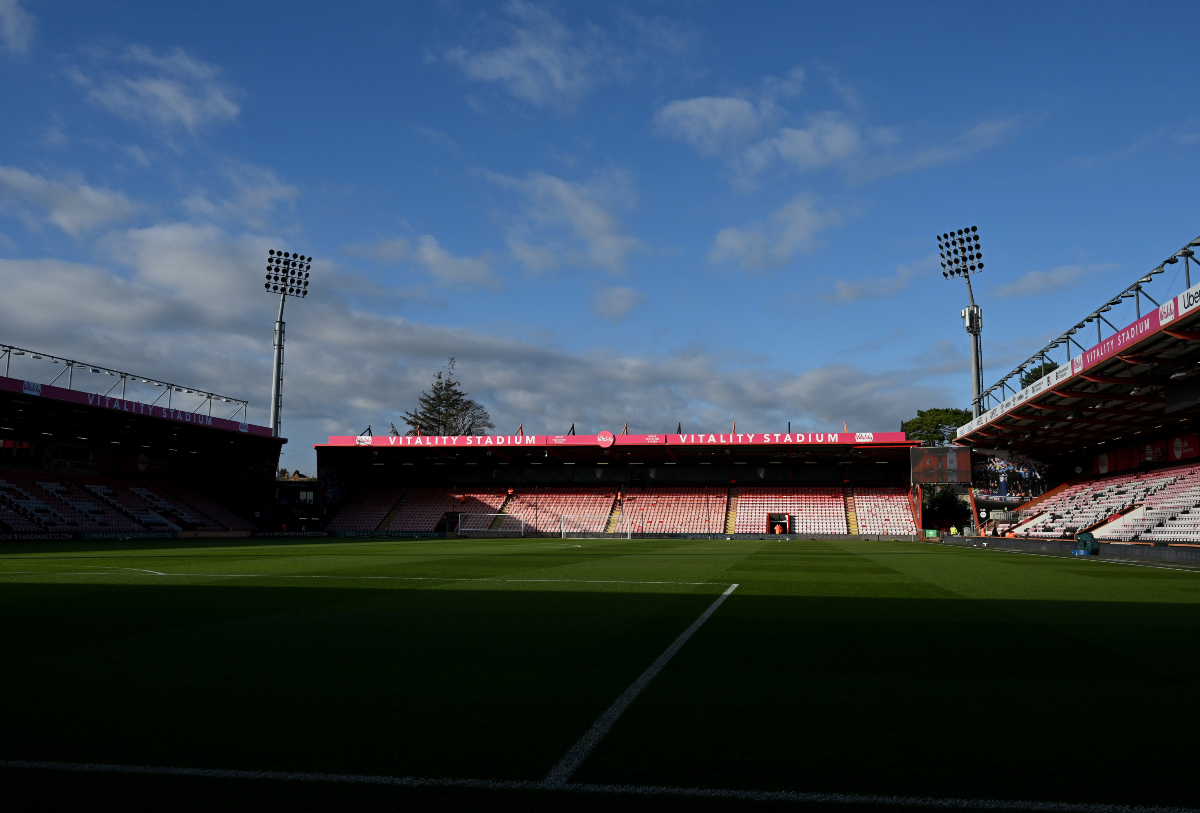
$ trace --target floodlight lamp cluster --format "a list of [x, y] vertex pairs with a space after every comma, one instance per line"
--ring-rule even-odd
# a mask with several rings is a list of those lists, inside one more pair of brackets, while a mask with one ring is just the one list
[[300, 298], [307, 297], [312, 257], [271, 249], [269, 253], [266, 277], [265, 291]]
[[971, 227], [948, 232], [937, 236], [938, 245], [943, 269], [943, 276], [947, 279], [966, 276], [983, 271], [982, 256], [977, 227]]

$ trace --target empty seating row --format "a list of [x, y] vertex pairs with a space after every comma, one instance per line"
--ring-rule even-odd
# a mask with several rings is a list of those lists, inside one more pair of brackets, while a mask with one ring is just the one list
[[517, 490], [504, 506], [504, 512], [524, 520], [525, 534], [557, 536], [562, 532], [565, 523], [567, 532], [603, 532], [614, 507], [617, 492], [611, 488], [571, 488], [537, 487], [531, 490]]
[[650, 487], [631, 489], [624, 495], [622, 503], [622, 527], [628, 526], [633, 533], [720, 533], [724, 531], [729, 490], [720, 488], [675, 486], [671, 487]]
[[424, 532], [433, 531], [448, 513], [492, 514], [498, 513], [508, 496], [508, 490], [502, 488], [482, 489], [475, 487], [456, 489], [452, 487], [425, 487], [413, 489], [407, 493], [395, 511], [387, 530], [395, 532]]
[[848, 533], [843, 490], [839, 487], [761, 486], [745, 486], [738, 489], [735, 531], [739, 533], [764, 533], [767, 529], [768, 514], [788, 514], [792, 533]]
[[[23, 470], [1, 470], [0, 475], [0, 522], [17, 532], [188, 530], [249, 530], [252, 525], [189, 488], [171, 483], [170, 491], [159, 484], [128, 478], [112, 477], [74, 472], [67, 476], [51, 472]], [[227, 522], [214, 518], [209, 511], [219, 512]], [[182, 492], [192, 499], [185, 499], [173, 492]]]
[[854, 487], [853, 491], [855, 500], [856, 514], [859, 532], [863, 534], [884, 534], [911, 535], [916, 533], [908, 490], [900, 487]]

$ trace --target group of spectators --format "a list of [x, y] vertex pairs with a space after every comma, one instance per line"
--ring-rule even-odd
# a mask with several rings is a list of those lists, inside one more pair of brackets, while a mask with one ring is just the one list
[[990, 457], [975, 460], [973, 471], [973, 482], [977, 496], [1032, 499], [1045, 491], [1044, 475], [1048, 468], [1046, 464], [1022, 453], [1013, 453], [1008, 458]]

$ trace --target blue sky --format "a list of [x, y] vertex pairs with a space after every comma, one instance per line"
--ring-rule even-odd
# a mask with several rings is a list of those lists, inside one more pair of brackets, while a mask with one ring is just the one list
[[[979, 226], [988, 270], [975, 281], [984, 316], [985, 386], [1199, 233], [1195, 184], [1200, 128], [1194, 109], [1200, 52], [1182, 35], [1200, 22], [1196, 4], [862, 4], [222, 3], [196, 5], [0, 0], [0, 340], [249, 398], [251, 421], [266, 423], [274, 301], [259, 289], [267, 248], [298, 250], [314, 256], [313, 296], [288, 305], [284, 403], [287, 465], [311, 467], [311, 443], [395, 421], [451, 354], [467, 389], [490, 409], [500, 433], [621, 430], [719, 429], [736, 420], [743, 429], [891, 430], [921, 407], [968, 404], [970, 359], [958, 312], [967, 303], [964, 285], [941, 278], [934, 234], [956, 226]], [[1158, 299], [1183, 287], [1173, 268], [1149, 289]]]

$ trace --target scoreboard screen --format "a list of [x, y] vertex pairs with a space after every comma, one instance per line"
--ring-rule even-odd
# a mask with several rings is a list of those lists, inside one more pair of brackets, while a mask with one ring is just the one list
[[911, 483], [947, 483], [970, 484], [972, 479], [971, 460], [971, 449], [962, 447], [925, 447], [910, 449], [911, 461]]

